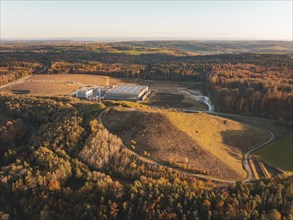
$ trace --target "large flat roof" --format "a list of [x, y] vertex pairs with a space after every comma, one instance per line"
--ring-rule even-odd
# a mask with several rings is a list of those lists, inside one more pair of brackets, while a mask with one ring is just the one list
[[138, 94], [143, 90], [146, 88], [147, 88], [147, 86], [143, 86], [131, 85], [120, 85], [116, 87], [108, 91], [108, 92], [113, 93], [119, 93], [134, 94]]

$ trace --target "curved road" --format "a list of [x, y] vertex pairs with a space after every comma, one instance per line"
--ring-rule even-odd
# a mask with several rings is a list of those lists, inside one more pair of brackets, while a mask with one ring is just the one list
[[[241, 180], [244, 182], [248, 182], [252, 180], [254, 176], [253, 173], [251, 166], [251, 165], [249, 162], [249, 158], [252, 153], [265, 145], [266, 145], [272, 141], [275, 137], [273, 132], [261, 126], [255, 125], [256, 124], [241, 121], [241, 123], [247, 124], [261, 129], [265, 131], [269, 134], [270, 134], [270, 138], [267, 140], [259, 144], [255, 147], [251, 149], [247, 152], [244, 155], [243, 161], [243, 165], [247, 173], [247, 177], [245, 180]], [[239, 115], [231, 114], [222, 113], [214, 112], [207, 112], [208, 114], [222, 116], [237, 116]], [[232, 119], [236, 121], [238, 120], [236, 119]]]
[[[244, 154], [243, 161], [243, 166], [245, 170], [247, 173], [247, 177], [245, 180], [241, 180], [244, 182], [248, 182], [252, 180], [254, 176], [253, 173], [251, 166], [251, 164], [249, 162], [249, 158], [252, 153], [265, 145], [266, 145], [272, 141], [275, 137], [273, 132], [261, 126], [251, 123], [240, 121], [241, 123], [248, 124], [248, 125], [256, 127], [266, 131], [269, 135], [270, 133], [270, 138], [262, 143], [259, 144], [255, 147], [251, 149], [247, 152]], [[213, 111], [215, 110], [214, 106], [209, 97], [205, 96], [199, 96], [195, 95], [188, 91], [185, 92], [187, 92], [194, 96], [197, 101], [200, 101], [204, 103], [208, 106], [208, 110], [203, 112], [208, 114], [220, 116], [229, 116], [235, 117], [239, 116], [235, 114], [222, 113]], [[240, 120], [235, 119], [234, 118], [233, 120], [238, 121]], [[193, 111], [196, 112], [198, 111]]]
[[[251, 166], [249, 162], [249, 158], [251, 154], [252, 153], [258, 149], [269, 143], [274, 139], [274, 135], [272, 132], [265, 128], [248, 123], [245, 123], [259, 128], [260, 128], [268, 132], [271, 136], [269, 139], [258, 145], [250, 150], [246, 153], [244, 155], [243, 161], [243, 165], [247, 174], [247, 178], [243, 180], [229, 180], [205, 175], [192, 173], [184, 170], [165, 165], [154, 160], [145, 157], [140, 155], [133, 151], [123, 144], [122, 145], [125, 149], [135, 155], [140, 159], [145, 162], [167, 168], [172, 168], [172, 169], [182, 173], [197, 177], [208, 180], [219, 182], [232, 184], [238, 181], [248, 182], [252, 180], [253, 178], [253, 172]], [[98, 119], [101, 125], [102, 124], [103, 125], [102, 117], [106, 111], [113, 107], [109, 107], [109, 108], [104, 109], [99, 115]], [[236, 116], [238, 115], [219, 113], [210, 111], [206, 111], [206, 113], [215, 115]]]

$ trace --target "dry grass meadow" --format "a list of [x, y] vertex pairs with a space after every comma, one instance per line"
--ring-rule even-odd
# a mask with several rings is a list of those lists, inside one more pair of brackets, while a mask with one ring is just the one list
[[173, 111], [148, 109], [132, 110], [120, 107], [116, 107], [107, 112], [103, 120], [106, 127], [112, 132], [122, 138], [123, 142], [139, 154], [150, 153], [149, 157], [163, 163], [168, 163], [171, 161], [178, 163], [185, 163], [189, 166], [201, 170], [205, 170], [211, 175], [229, 179], [244, 178], [246, 174], [242, 167], [243, 151], [245, 151], [250, 147], [264, 140], [268, 137], [265, 131], [230, 120], [205, 114], [199, 114], [181, 113]]
[[20, 83], [16, 83], [12, 85], [0, 90], [1, 93], [13, 93], [16, 91], [29, 91], [29, 94], [33, 95], [42, 96], [51, 96], [68, 95], [72, 93], [79, 88], [81, 87], [79, 86], [74, 84], [58, 82], [35, 82], [25, 81]]
[[37, 74], [30, 77], [18, 83], [18, 82], [0, 89], [0, 93], [13, 93], [16, 91], [27, 91], [30, 95], [45, 96], [49, 96], [70, 95], [76, 90], [84, 86], [91, 86], [95, 85], [97, 86], [116, 85], [125, 82], [122, 80], [106, 76], [91, 75], [83, 74], [56, 74], [52, 75], [44, 74]]
[[38, 75], [34, 75], [28, 80], [41, 80], [39, 81], [45, 80], [52, 81], [75, 82], [83, 84], [91, 85], [95, 85], [100, 86], [108, 85], [109, 81], [109, 77], [105, 76], [92, 75], [84, 74], [50, 74], [52, 75], [44, 74], [40, 74]]

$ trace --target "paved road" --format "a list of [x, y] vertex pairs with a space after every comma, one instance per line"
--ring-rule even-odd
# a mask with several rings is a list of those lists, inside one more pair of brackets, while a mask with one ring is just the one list
[[[237, 181], [250, 182], [253, 178], [253, 172], [251, 166], [249, 162], [249, 158], [251, 154], [252, 153], [258, 149], [271, 142], [274, 138], [274, 134], [270, 131], [269, 130], [259, 126], [257, 126], [253, 124], [248, 123], [246, 123], [251, 125], [262, 129], [267, 131], [271, 136], [269, 139], [258, 145], [250, 150], [246, 153], [244, 155], [243, 161], [243, 165], [247, 173], [247, 178], [243, 180], [244, 179], [234, 180], [228, 180], [210, 176], [199, 174], [197, 174], [186, 171], [169, 166], [163, 164], [151, 159], [140, 155], [133, 151], [123, 144], [122, 145], [126, 150], [135, 155], [140, 159], [145, 162], [167, 168], [172, 168], [172, 169], [182, 173], [197, 177], [208, 180], [216, 181], [217, 182], [233, 184]], [[224, 116], [239, 116], [237, 115], [220, 113], [212, 112], [207, 111], [207, 113], [215, 115]], [[99, 122], [103, 125], [102, 117], [106, 111], [107, 110], [111, 108], [111, 107], [103, 110], [100, 114], [98, 118]]]

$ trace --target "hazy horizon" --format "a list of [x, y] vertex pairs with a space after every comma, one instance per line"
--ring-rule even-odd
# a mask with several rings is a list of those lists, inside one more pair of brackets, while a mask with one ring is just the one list
[[156, 41], [185, 41], [206, 42], [234, 42], [232, 41], [239, 42], [247, 42], [251, 41], [262, 42], [290, 42], [293, 40], [279, 39], [281, 40], [277, 39], [272, 40], [247, 38], [247, 39], [236, 38], [230, 39], [200, 39], [192, 38], [180, 37], [176, 38], [162, 37], [139, 37], [141, 38], [135, 37], [53, 37], [47, 38], [43, 37], [45, 38], [1, 38], [0, 40], [3, 41], [11, 42], [16, 41], [66, 41], [73, 41], [80, 42], [78, 41], [93, 42], [102, 42], [100, 43], [106, 42], [104, 43], [111, 42], [123, 42]]
[[233, 40], [238, 41], [244, 40], [292, 41], [292, 1], [250, 1], [246, 2], [216, 1], [183, 1], [179, 2], [175, 1], [142, 1], [138, 2], [132, 1], [62, 1], [37, 1], [15, 1], [1, 0], [1, 40], [68, 40], [81, 38], [88, 39], [102, 39], [110, 41], [114, 39], [155, 40]]

